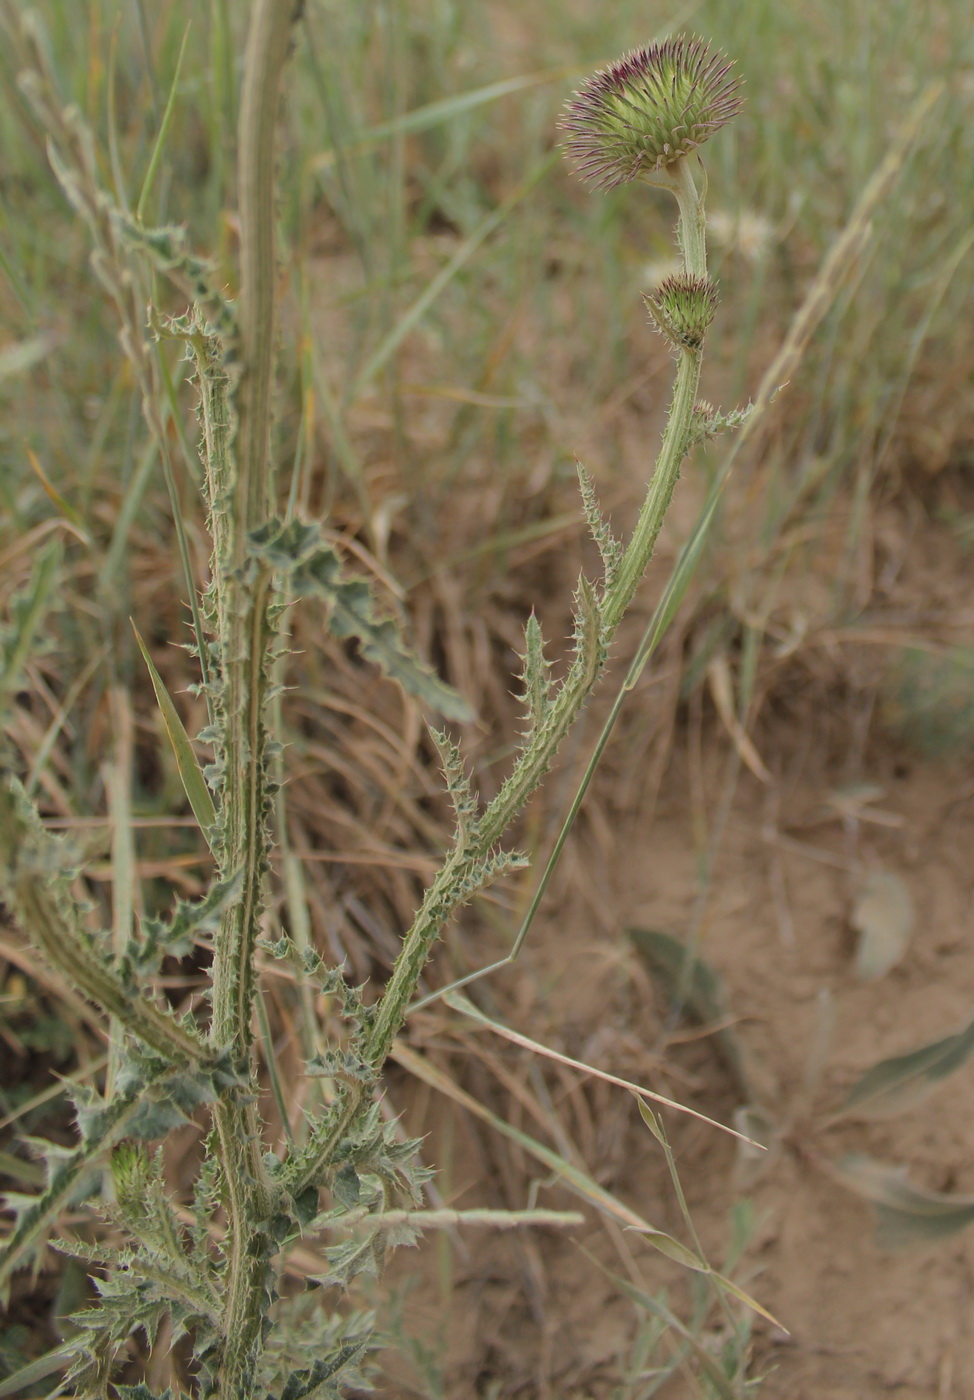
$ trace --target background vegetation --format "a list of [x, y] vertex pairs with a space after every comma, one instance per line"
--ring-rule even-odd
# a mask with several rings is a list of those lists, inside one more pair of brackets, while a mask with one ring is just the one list
[[[747, 82], [745, 114], [709, 148], [711, 264], [723, 297], [704, 374], [707, 397], [729, 409], [754, 391], [810, 281], [914, 100], [932, 78], [944, 89], [800, 369], [726, 489], [704, 562], [659, 657], [630, 698], [564, 879], [588, 887], [586, 908], [622, 958], [623, 934], [608, 893], [583, 859], [603, 840], [644, 852], [654, 804], [689, 733], [727, 757], [721, 807], [696, 811], [694, 855], [702, 899], [740, 771], [795, 781], [825, 754], [853, 780], [876, 737], [964, 763], [973, 737], [971, 610], [955, 586], [974, 535], [970, 217], [974, 163], [974, 32], [969, 5], [945, 0], [692, 4], [494, 3], [309, 0], [291, 68], [280, 216], [285, 317], [277, 446], [289, 497], [351, 550], [437, 669], [478, 706], [467, 736], [482, 796], [493, 795], [514, 739], [513, 654], [532, 606], [554, 638], [566, 634], [571, 586], [589, 547], [577, 503], [574, 457], [584, 460], [618, 521], [632, 520], [656, 446], [670, 384], [670, 354], [648, 326], [639, 296], [670, 257], [673, 210], [661, 194], [589, 196], [569, 175], [555, 149], [558, 108], [580, 77], [626, 49], [683, 28], [704, 34], [735, 59]], [[66, 574], [46, 650], [34, 657], [8, 735], [53, 827], [72, 830], [87, 856], [86, 886], [107, 924], [201, 891], [209, 857], [190, 817], [129, 618], [134, 618], [191, 734], [205, 723], [186, 640], [187, 602], [173, 526], [174, 503], [186, 526], [195, 577], [206, 569], [189, 391], [178, 382], [166, 406], [174, 471], [169, 492], [108, 304], [91, 275], [87, 237], [51, 175], [41, 131], [16, 86], [22, 4], [3, 6], [0, 209], [0, 603], [14, 595], [46, 538], [63, 540]], [[418, 707], [297, 616], [280, 711], [287, 790], [269, 924], [307, 937], [360, 981], [383, 978], [447, 831], [435, 758]], [[227, 2], [44, 0], [30, 14], [65, 101], [76, 103], [110, 154], [104, 180], [129, 201], [139, 191], [181, 56], [171, 123], [147, 218], [183, 224], [232, 292], [237, 277], [233, 148], [244, 8]], [[431, 1138], [442, 1200], [470, 1173], [470, 1143], [442, 1105], [460, 1094], [595, 1171], [628, 1106], [594, 1096], [580, 1119], [560, 1117], [550, 1077], [454, 1024], [442, 1007], [414, 1021], [402, 1063], [439, 1038], [425, 1081], [394, 1071], [387, 1106]], [[106, 1063], [103, 1039], [84, 1006], [1, 929], [4, 1171], [16, 1191], [33, 1184], [18, 1134], [71, 1137], [58, 1074], [96, 1080]], [[461, 1395], [457, 1374], [486, 1376], [479, 1394], [535, 1394], [518, 1353], [455, 1355], [416, 1325], [404, 1296], [390, 1312], [410, 1359], [390, 1361], [394, 1393]], [[19, 1278], [0, 1353], [9, 1371], [54, 1345], [77, 1278], [52, 1263], [35, 1284]], [[661, 1323], [644, 1302], [613, 1363], [578, 1352], [556, 1393], [647, 1395]], [[438, 954], [436, 984], [503, 953], [532, 890], [528, 880], [480, 904]], [[309, 1023], [293, 985], [268, 975], [264, 997], [285, 1113], [315, 1089], [300, 1073]], [[529, 964], [489, 984], [484, 1004], [542, 1039], [552, 1030], [542, 970]], [[645, 600], [651, 607], [721, 461], [720, 442], [689, 465]], [[524, 824], [522, 843], [544, 856], [596, 731], [586, 729]], [[519, 1148], [502, 1162], [478, 1139], [508, 1206], [523, 1204], [534, 1169]], [[463, 1246], [444, 1237], [425, 1287], [447, 1308]], [[192, 1003], [206, 953], [166, 967], [173, 1003]], [[519, 1266], [536, 1323], [544, 1242], [522, 1245]], [[643, 984], [607, 1010], [638, 1043]], [[918, 582], [911, 552], [916, 540], [955, 565]], [[657, 1072], [655, 1033], [617, 1071]], [[174, 1191], [196, 1148], [191, 1133], [168, 1165]], [[686, 1327], [700, 1335], [707, 1309], [693, 1296], [680, 1302]], [[640, 1259], [641, 1290], [656, 1297], [662, 1277]]]

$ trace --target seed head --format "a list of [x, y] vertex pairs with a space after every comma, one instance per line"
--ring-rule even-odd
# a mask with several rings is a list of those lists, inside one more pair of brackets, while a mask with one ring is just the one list
[[709, 278], [680, 273], [666, 278], [650, 293], [643, 294], [646, 306], [657, 329], [676, 347], [694, 350], [699, 349], [714, 316], [718, 303], [717, 286]]
[[740, 111], [743, 99], [737, 94], [742, 81], [730, 75], [731, 63], [699, 38], [682, 36], [630, 52], [588, 80], [568, 102], [560, 126], [569, 133], [565, 150], [583, 177], [591, 180], [596, 188], [607, 189], [665, 170], [697, 147]]

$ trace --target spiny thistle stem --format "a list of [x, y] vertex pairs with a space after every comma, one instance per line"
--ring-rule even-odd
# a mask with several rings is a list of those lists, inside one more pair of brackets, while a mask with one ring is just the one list
[[[249, 557], [251, 532], [265, 523], [273, 497], [270, 440], [275, 352], [274, 145], [281, 81], [295, 9], [293, 0], [254, 0], [246, 50], [239, 125], [238, 171], [241, 241], [240, 340], [241, 374], [235, 398], [238, 420], [229, 559], [214, 578], [223, 662], [224, 705], [221, 874], [243, 871], [242, 895], [223, 917], [214, 949], [212, 1039], [219, 1048], [229, 1048], [239, 1069], [250, 1078], [256, 947], [269, 855], [270, 768], [265, 720], [268, 680], [270, 572], [267, 563]], [[215, 1394], [233, 1400], [250, 1397], [261, 1344], [272, 1248], [266, 1232], [273, 1196], [264, 1164], [254, 1092], [230, 1089], [214, 1106], [214, 1124], [219, 1141], [228, 1219], [222, 1343]], [[214, 478], [227, 475], [220, 464], [210, 464]]]
[[613, 634], [630, 603], [651, 559], [666, 511], [670, 503], [689, 439], [692, 414], [699, 384], [702, 358], [701, 350], [682, 349], [679, 354], [675, 386], [659, 458], [632, 536], [620, 565], [617, 581], [604, 606], [604, 617], [607, 630]]
[[[462, 853], [455, 848], [447, 858], [428, 890], [412, 927], [406, 937], [364, 1046], [364, 1059], [378, 1072], [387, 1058], [434, 942], [453, 913], [465, 900], [464, 888], [476, 867], [480, 852]], [[341, 1086], [335, 1100], [304, 1149], [289, 1162], [285, 1178], [286, 1188], [295, 1195], [317, 1179], [333, 1160], [335, 1151], [372, 1093], [372, 1085], [358, 1082]]]
[[[660, 330], [672, 341], [678, 357], [675, 385], [660, 453], [631, 539], [612, 582], [597, 602], [586, 584], [579, 591], [577, 654], [543, 721], [537, 727], [504, 784], [478, 820], [476, 845], [454, 850], [435, 879], [404, 942], [366, 1042], [365, 1056], [378, 1072], [403, 1021], [432, 948], [447, 919], [464, 900], [462, 867], [484, 861], [538, 786], [599, 677], [606, 652], [648, 566], [689, 444], [706, 331], [716, 309], [716, 289], [707, 277], [704, 202], [706, 179], [695, 150], [739, 110], [738, 82], [728, 77], [729, 65], [698, 40], [682, 38], [632, 53], [588, 82], [569, 104], [564, 126], [572, 133], [566, 147], [584, 175], [604, 189], [639, 178], [672, 191], [679, 205], [678, 239], [685, 271], [659, 290], [649, 307]], [[291, 1162], [287, 1182], [292, 1191], [320, 1178], [371, 1091], [368, 1084], [345, 1085], [305, 1150]], [[587, 617], [595, 634], [583, 645]], [[703, 178], [698, 191], [691, 163]]]
[[71, 895], [57, 842], [46, 830], [18, 784], [12, 778], [0, 783], [0, 890], [24, 929], [29, 930], [34, 944], [56, 970], [94, 1004], [115, 1017], [132, 1034], [173, 1064], [204, 1065], [210, 1052], [198, 1035], [157, 1004], [127, 987], [80, 921], [78, 906]]
[[238, 420], [235, 448], [236, 464], [228, 563], [215, 580], [221, 622], [226, 696], [225, 776], [223, 801], [225, 869], [244, 869], [244, 896], [225, 921], [214, 965], [213, 1037], [222, 1045], [232, 1044], [241, 1055], [250, 1050], [253, 997], [253, 953], [268, 857], [266, 735], [263, 715], [267, 689], [266, 652], [270, 637], [267, 610], [270, 582], [267, 564], [248, 559], [249, 535], [266, 521], [272, 496], [270, 450], [271, 390], [275, 360], [274, 143], [280, 83], [292, 21], [293, 0], [255, 0], [248, 40], [240, 117], [238, 182], [240, 195], [241, 285], [239, 313], [241, 374], [235, 398]]

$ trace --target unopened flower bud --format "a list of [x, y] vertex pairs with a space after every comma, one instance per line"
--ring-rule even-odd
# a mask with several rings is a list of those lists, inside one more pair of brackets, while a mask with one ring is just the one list
[[711, 279], [680, 273], [663, 279], [652, 292], [643, 294], [644, 302], [657, 329], [676, 347], [695, 350], [700, 348], [716, 311], [718, 303], [717, 287]]

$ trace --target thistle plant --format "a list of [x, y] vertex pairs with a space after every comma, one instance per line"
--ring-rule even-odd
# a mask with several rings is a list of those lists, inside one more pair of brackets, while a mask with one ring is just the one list
[[[0, 790], [0, 892], [25, 934], [54, 968], [110, 1020], [116, 1053], [107, 1094], [78, 1097], [78, 1146], [46, 1151], [47, 1186], [38, 1197], [10, 1200], [17, 1219], [0, 1252], [0, 1283], [37, 1256], [66, 1205], [96, 1191], [106, 1161], [112, 1186], [94, 1206], [109, 1224], [92, 1245], [66, 1240], [60, 1246], [100, 1268], [98, 1305], [76, 1317], [79, 1330], [67, 1347], [75, 1395], [105, 1396], [131, 1333], [141, 1328], [152, 1345], [163, 1317], [192, 1341], [198, 1394], [223, 1400], [333, 1396], [353, 1382], [369, 1344], [367, 1326], [326, 1317], [312, 1365], [287, 1364], [267, 1337], [284, 1304], [279, 1274], [289, 1243], [300, 1235], [354, 1221], [355, 1237], [331, 1248], [322, 1297], [333, 1301], [358, 1273], [377, 1270], [387, 1245], [413, 1240], [421, 1227], [424, 1170], [416, 1165], [416, 1142], [401, 1142], [379, 1114], [380, 1076], [440, 935], [471, 896], [526, 862], [504, 842], [603, 673], [611, 643], [651, 559], [681, 465], [692, 444], [730, 422], [696, 401], [703, 350], [718, 298], [706, 268], [703, 167], [698, 150], [741, 106], [728, 65], [697, 39], [678, 39], [631, 53], [581, 87], [564, 112], [567, 155], [598, 189], [639, 181], [671, 190], [677, 199], [684, 270], [646, 296], [649, 313], [677, 359], [675, 388], [659, 453], [633, 535], [623, 544], [602, 517], [590, 475], [579, 467], [584, 512], [602, 557], [603, 577], [577, 581], [572, 659], [560, 681], [552, 683], [537, 619], [526, 624], [521, 680], [527, 716], [523, 743], [498, 794], [484, 807], [473, 792], [463, 751], [448, 733], [432, 730], [456, 816], [456, 835], [408, 930], [384, 992], [371, 1004], [315, 953], [284, 938], [263, 951], [289, 961], [342, 1009], [340, 1042], [306, 1067], [328, 1084], [325, 1107], [283, 1156], [268, 1152], [259, 1110], [255, 1038], [257, 963], [273, 833], [276, 740], [269, 721], [273, 666], [283, 647], [278, 626], [283, 607], [318, 599], [334, 634], [357, 638], [362, 653], [447, 721], [469, 718], [467, 704], [409, 652], [391, 621], [376, 618], [366, 581], [345, 576], [343, 558], [324, 540], [320, 524], [277, 514], [273, 445], [277, 265], [274, 247], [275, 143], [282, 80], [296, 16], [293, 0], [254, 0], [247, 45], [238, 132], [239, 296], [228, 301], [179, 228], [151, 228], [142, 221], [145, 190], [134, 213], [102, 188], [91, 135], [75, 111], [63, 111], [40, 50], [22, 86], [47, 130], [54, 171], [92, 238], [95, 270], [116, 305], [151, 429], [166, 452], [159, 341], [178, 341], [193, 366], [211, 547], [210, 574], [195, 621], [195, 645], [214, 761], [202, 771], [173, 711], [167, 720], [185, 790], [215, 862], [215, 877], [204, 899], [142, 929], [121, 949], [95, 928], [77, 896], [72, 852], [49, 834], [8, 761]], [[179, 1020], [155, 995], [152, 982], [162, 957], [206, 933], [214, 939], [208, 1012]], [[212, 1130], [188, 1213], [178, 1214], [164, 1189], [160, 1153], [147, 1148], [196, 1111], [207, 1112]], [[24, 657], [52, 595], [57, 560], [44, 556], [5, 636], [0, 698], [10, 705]], [[151, 309], [147, 337], [136, 301], [163, 277], [189, 298], [186, 312], [168, 317]], [[145, 1387], [115, 1389], [150, 1400]]]

